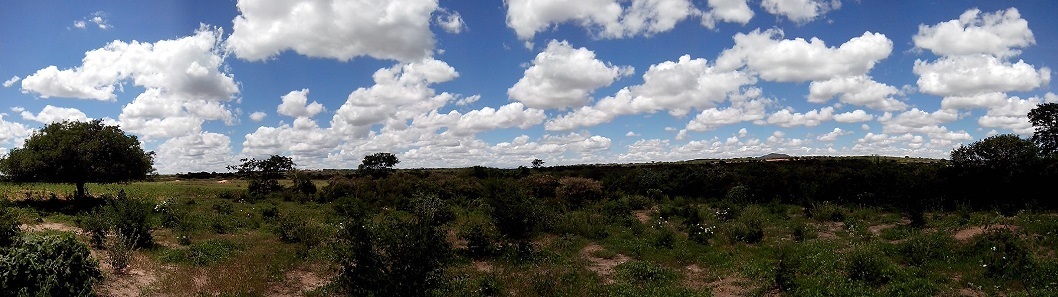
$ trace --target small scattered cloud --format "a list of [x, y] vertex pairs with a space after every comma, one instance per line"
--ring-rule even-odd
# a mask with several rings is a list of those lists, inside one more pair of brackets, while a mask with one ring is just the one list
[[250, 119], [255, 122], [259, 122], [263, 120], [267, 115], [265, 112], [258, 111], [250, 114]]
[[21, 80], [22, 78], [18, 76], [13, 76], [13, 77], [3, 82], [3, 87], [10, 87]]
[[113, 26], [109, 24], [106, 13], [102, 11], [97, 11], [86, 17], [80, 20], [75, 20], [73, 23], [73, 28], [85, 30], [91, 27], [97, 28], [101, 30], [107, 30], [113, 28]]

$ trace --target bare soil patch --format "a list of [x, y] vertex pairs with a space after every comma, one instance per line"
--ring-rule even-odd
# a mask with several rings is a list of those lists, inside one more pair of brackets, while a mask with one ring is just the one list
[[1017, 226], [1006, 225], [1000, 224], [1001, 225], [981, 226], [977, 226], [964, 229], [957, 231], [953, 237], [957, 240], [967, 240], [982, 234], [989, 230], [996, 229], [1005, 229], [1011, 231], [1017, 231]]
[[84, 232], [78, 227], [62, 223], [54, 222], [43, 222], [43, 223], [32, 225], [21, 225], [20, 227], [23, 231], [30, 232], [38, 232], [48, 230], [60, 231], [65, 232], [71, 232], [75, 234], [80, 234]]
[[716, 297], [726, 297], [745, 296], [749, 294], [750, 292], [746, 285], [750, 283], [748, 280], [738, 275], [731, 275], [733, 276], [719, 277], [713, 281], [708, 283], [708, 287], [712, 288], [712, 295]]
[[283, 281], [271, 285], [268, 296], [302, 296], [306, 293], [322, 287], [328, 284], [334, 276], [322, 275], [314, 271], [301, 269], [296, 269], [285, 272]]
[[644, 224], [649, 224], [649, 223], [651, 219], [650, 214], [650, 210], [636, 210], [638, 211], [633, 211], [633, 214], [637, 220]]
[[822, 222], [821, 225], [822, 229], [818, 231], [818, 238], [823, 239], [830, 239], [837, 238], [838, 233], [845, 229], [845, 224], [842, 222]]
[[598, 251], [606, 249], [598, 244], [592, 243], [587, 246], [580, 251], [581, 256], [588, 260], [590, 264], [587, 268], [603, 278], [606, 284], [612, 284], [614, 281], [612, 277], [614, 267], [632, 260], [632, 258], [622, 254], [617, 254], [613, 257], [609, 259], [593, 256]]
[[[157, 263], [153, 263], [150, 258], [142, 254], [135, 254], [128, 268], [124, 271], [120, 273], [114, 270], [106, 258], [106, 251], [98, 250], [92, 250], [93, 254], [100, 260], [100, 269], [103, 273], [104, 277], [102, 284], [96, 288], [97, 294], [101, 296], [142, 296], [150, 290], [159, 278], [159, 272]], [[163, 270], [167, 266], [161, 266]]]

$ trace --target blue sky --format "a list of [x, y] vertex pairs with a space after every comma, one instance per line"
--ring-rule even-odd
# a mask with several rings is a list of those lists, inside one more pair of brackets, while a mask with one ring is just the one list
[[521, 166], [538, 157], [550, 164], [618, 163], [757, 156], [773, 152], [795, 155], [882, 155], [945, 158], [952, 148], [998, 133], [1032, 134], [1025, 114], [1039, 103], [1058, 101], [1050, 80], [1058, 46], [1057, 1], [658, 0], [508, 1], [365, 0], [111, 1], [44, 1], [9, 2], [0, 16], [0, 155], [17, 146], [36, 129], [55, 121], [100, 118], [137, 136], [156, 154], [158, 172], [218, 171], [242, 158], [286, 154], [304, 168], [345, 168], [357, 166], [364, 155], [381, 151], [398, 153], [402, 167]]

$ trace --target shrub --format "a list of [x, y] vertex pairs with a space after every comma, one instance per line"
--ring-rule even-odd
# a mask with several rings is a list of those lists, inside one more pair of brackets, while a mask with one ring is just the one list
[[528, 191], [530, 195], [539, 198], [552, 198], [556, 196], [556, 190], [559, 186], [559, 181], [554, 176], [543, 174], [538, 174], [525, 177], [521, 181]]
[[805, 209], [810, 217], [818, 221], [826, 221], [841, 222], [845, 221], [847, 214], [845, 209], [829, 202], [822, 202], [824, 203], [814, 204]]
[[137, 238], [130, 238], [121, 233], [117, 234], [108, 241], [106, 246], [107, 252], [107, 258], [113, 269], [119, 273], [123, 273], [124, 271], [129, 265], [137, 248], [136, 247]]
[[688, 239], [697, 243], [704, 245], [708, 245], [710, 240], [715, 236], [716, 227], [699, 223], [690, 226], [688, 232]]
[[324, 240], [325, 236], [323, 228], [318, 223], [307, 220], [301, 215], [287, 213], [279, 215], [276, 219], [275, 230], [281, 241], [288, 243], [302, 243], [309, 247], [313, 247], [321, 244]]
[[458, 234], [459, 238], [467, 241], [467, 252], [472, 257], [484, 257], [492, 254], [495, 248], [495, 243], [497, 236], [496, 228], [486, 214], [472, 213], [469, 217], [467, 221], [462, 227]]
[[84, 213], [79, 217], [77, 222], [80, 228], [86, 231], [89, 235], [91, 244], [96, 247], [102, 247], [105, 239], [111, 227], [108, 219], [105, 213], [99, 210]]
[[571, 211], [557, 216], [553, 225], [549, 228], [551, 233], [558, 234], [574, 234], [591, 239], [602, 239], [608, 237], [609, 233], [606, 229], [606, 218], [602, 215], [598, 213], [586, 211]]
[[20, 223], [16, 213], [12, 212], [10, 208], [5, 205], [0, 204], [0, 247], [6, 247], [12, 245], [18, 239], [21, 234]]
[[226, 259], [236, 252], [244, 248], [242, 245], [231, 241], [220, 239], [212, 239], [193, 244], [185, 249], [175, 249], [167, 251], [161, 258], [167, 262], [189, 264], [199, 266], [206, 266]]
[[148, 202], [128, 197], [124, 191], [120, 191], [117, 197], [113, 199], [108, 199], [106, 209], [108, 218], [115, 234], [120, 234], [126, 238], [136, 238], [136, 247], [150, 247], [153, 243], [153, 238], [150, 232], [152, 228], [149, 222], [149, 217], [154, 206]]
[[654, 236], [652, 240], [652, 244], [655, 248], [664, 249], [673, 249], [676, 238], [675, 230], [674, 231], [669, 228], [661, 228]]
[[309, 196], [315, 195], [318, 190], [316, 186], [312, 181], [310, 176], [306, 172], [302, 171], [294, 171], [292, 179], [293, 184], [292, 188], [295, 192]]
[[1018, 237], [1016, 234], [1006, 229], [994, 229], [985, 233], [972, 247], [974, 251], [980, 259], [981, 266], [985, 269], [985, 276], [996, 279], [1005, 280], [1019, 279], [1026, 275], [1033, 270], [1033, 260], [1031, 257], [1032, 253]]
[[516, 245], [520, 253], [524, 256], [531, 252], [530, 240], [535, 235], [542, 223], [542, 212], [536, 199], [525, 195], [517, 186], [517, 184], [504, 180], [491, 180], [486, 185], [486, 201], [492, 210], [493, 221], [500, 235], [510, 244]]
[[729, 240], [733, 242], [756, 243], [760, 242], [763, 238], [763, 230], [759, 224], [749, 223], [739, 221], [735, 221], [726, 224], [726, 232]]
[[626, 283], [641, 286], [663, 286], [671, 283], [679, 278], [679, 274], [672, 269], [660, 266], [659, 265], [643, 261], [631, 261], [618, 265], [614, 268], [617, 278]]
[[883, 257], [884, 254], [879, 250], [868, 247], [861, 247], [850, 252], [846, 262], [846, 268], [849, 278], [856, 280], [863, 281], [873, 285], [881, 285], [887, 283], [892, 277], [892, 269]]
[[575, 207], [600, 200], [604, 197], [603, 188], [601, 182], [592, 179], [579, 177], [564, 177], [558, 181], [559, 185], [556, 189], [556, 198], [570, 204]]
[[442, 228], [429, 224], [435, 219], [427, 217], [418, 217], [405, 212], [398, 211], [381, 214], [377, 220], [366, 221], [355, 218], [344, 225], [338, 236], [339, 249], [337, 262], [340, 268], [338, 284], [350, 294], [360, 296], [425, 296], [442, 283], [443, 271], [450, 258], [450, 248]]
[[950, 256], [950, 252], [953, 248], [951, 244], [951, 237], [938, 233], [933, 233], [929, 234], [921, 234], [912, 237], [898, 247], [897, 251], [903, 258], [906, 263], [913, 266], [922, 266], [929, 263], [937, 261], [945, 261]]
[[5, 295], [32, 296], [83, 296], [92, 294], [92, 286], [101, 280], [101, 275], [97, 261], [92, 258], [88, 247], [76, 240], [73, 235], [63, 233], [29, 236], [12, 248], [4, 249], [0, 257], [0, 289]]

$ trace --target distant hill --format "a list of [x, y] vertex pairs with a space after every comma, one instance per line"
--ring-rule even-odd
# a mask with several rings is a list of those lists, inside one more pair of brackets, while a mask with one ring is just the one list
[[770, 153], [765, 155], [758, 158], [758, 159], [765, 160], [774, 160], [785, 159], [787, 160], [793, 158], [789, 155], [776, 153]]

